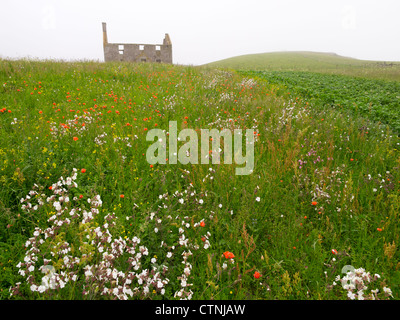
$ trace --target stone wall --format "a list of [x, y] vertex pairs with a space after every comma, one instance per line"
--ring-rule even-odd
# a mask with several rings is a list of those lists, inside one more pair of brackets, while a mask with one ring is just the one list
[[119, 61], [142, 62], [172, 63], [172, 44], [168, 34], [166, 34], [162, 44], [139, 44], [117, 43], [108, 43], [107, 32], [106, 27], [106, 23], [103, 23], [103, 39], [104, 57], [105, 61]]

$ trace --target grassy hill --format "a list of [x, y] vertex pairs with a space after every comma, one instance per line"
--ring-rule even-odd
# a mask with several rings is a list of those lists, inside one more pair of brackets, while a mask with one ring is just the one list
[[315, 52], [297, 51], [295, 52], [278, 52], [251, 54], [233, 57], [217, 61], [207, 64], [207, 66], [229, 68], [238, 70], [275, 71], [303, 71], [350, 75], [363, 77], [384, 79], [389, 80], [400, 80], [400, 62], [389, 62], [360, 60], [341, 56], [334, 53], [325, 53]]

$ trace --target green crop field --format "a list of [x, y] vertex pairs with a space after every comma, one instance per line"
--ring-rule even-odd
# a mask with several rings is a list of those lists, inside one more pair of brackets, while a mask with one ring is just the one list
[[266, 71], [251, 71], [244, 73], [249, 76], [258, 77], [266, 80], [271, 83], [277, 84], [281, 86], [281, 94], [289, 93], [293, 95], [300, 95], [316, 105], [322, 105], [330, 108], [336, 108], [343, 111], [352, 112], [357, 115], [365, 117], [376, 122], [381, 122], [388, 125], [397, 132], [400, 132], [400, 82], [375, 79], [370, 79], [340, 75], [325, 74], [313, 72], [275, 71], [268, 72]]
[[[399, 217], [400, 203], [400, 159], [398, 129], [398, 82], [367, 82], [384, 76], [383, 68], [360, 79], [360, 68], [356, 77], [322, 75], [323, 68], [291, 72], [253, 72], [267, 69], [225, 67], [201, 67], [152, 64], [0, 60], [0, 299], [38, 299], [71, 300], [94, 299], [138, 299], [293, 300], [400, 299]], [[221, 164], [170, 163], [149, 163], [146, 156], [152, 142], [146, 138], [151, 129], [159, 129], [169, 137], [171, 121], [176, 121], [179, 129], [252, 130], [254, 142], [254, 169], [249, 175], [235, 175], [235, 169], [245, 165], [224, 160]], [[219, 154], [228, 154], [228, 144], [221, 140]], [[179, 152], [184, 149], [185, 141], [178, 141]]]

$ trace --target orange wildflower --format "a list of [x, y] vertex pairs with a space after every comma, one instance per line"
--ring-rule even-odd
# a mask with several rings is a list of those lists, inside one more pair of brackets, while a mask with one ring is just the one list
[[223, 255], [224, 255], [226, 259], [231, 259], [235, 257], [233, 253], [228, 251], [224, 252]]

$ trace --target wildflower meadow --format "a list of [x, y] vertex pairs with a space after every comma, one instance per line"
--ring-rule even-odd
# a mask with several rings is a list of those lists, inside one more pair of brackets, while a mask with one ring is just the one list
[[[379, 121], [379, 103], [358, 113], [351, 108], [335, 108], [328, 104], [311, 96], [266, 78], [262, 73], [238, 72], [229, 69], [144, 63], [116, 63], [15, 60], [0, 60], [0, 296], [2, 300], [99, 300], [108, 299], [129, 300], [345, 300], [398, 299], [400, 294], [399, 220], [400, 200], [400, 141], [393, 117]], [[202, 137], [201, 142], [209, 145], [203, 161], [195, 161], [201, 155], [188, 144], [189, 139], [200, 139], [202, 130], [237, 133], [238, 149], [221, 135]], [[387, 86], [385, 117], [398, 111], [400, 98], [395, 85]], [[174, 148], [164, 140], [172, 138], [172, 123], [178, 132], [189, 132], [190, 136], [176, 136]], [[158, 161], [148, 161], [149, 148], [159, 139], [159, 148], [153, 148], [153, 155]], [[253, 162], [246, 174], [237, 174], [237, 169], [245, 168], [249, 161]], [[357, 77], [351, 83], [357, 88]], [[340, 96], [347, 101], [356, 98]], [[367, 100], [365, 92], [359, 92]]]

